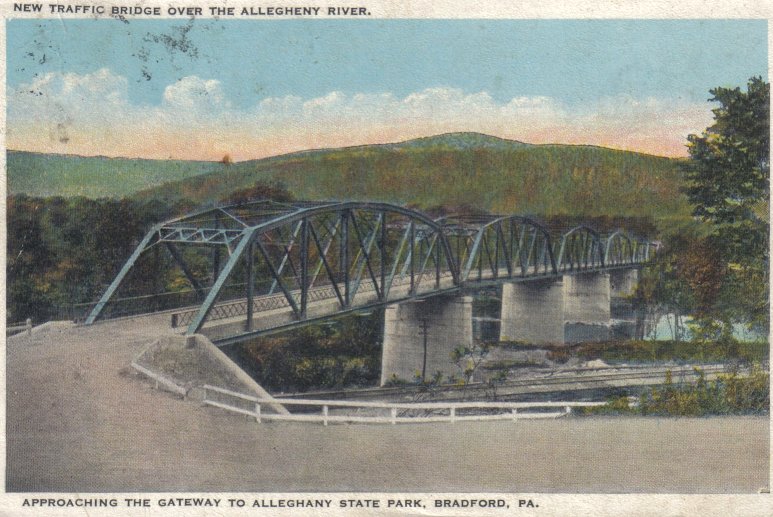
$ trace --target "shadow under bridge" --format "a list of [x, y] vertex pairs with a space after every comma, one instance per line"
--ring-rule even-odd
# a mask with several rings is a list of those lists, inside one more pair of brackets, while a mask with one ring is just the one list
[[[610, 269], [637, 267], [650, 258], [654, 244], [634, 238], [620, 230], [604, 238], [588, 226], [578, 226], [552, 239], [549, 230], [534, 219], [518, 216], [449, 216], [436, 219], [417, 211], [386, 203], [356, 202], [282, 203], [258, 201], [208, 209], [157, 225], [148, 232], [85, 320], [87, 325], [104, 318], [169, 309], [171, 324], [189, 334], [203, 333], [220, 346], [357, 311], [364, 311], [397, 303], [508, 282], [528, 281]], [[168, 292], [119, 297], [122, 284], [138, 268], [165, 280], [156, 282]], [[179, 287], [169, 292], [168, 284]]]

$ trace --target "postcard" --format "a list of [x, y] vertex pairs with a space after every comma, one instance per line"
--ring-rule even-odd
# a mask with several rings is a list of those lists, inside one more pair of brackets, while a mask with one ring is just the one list
[[610, 515], [770, 515], [770, 157], [769, 6], [614, 2], [576, 3], [350, 2], [2, 1], [4, 57], [4, 315], [4, 480], [0, 511], [5, 515], [342, 515], [525, 516]]

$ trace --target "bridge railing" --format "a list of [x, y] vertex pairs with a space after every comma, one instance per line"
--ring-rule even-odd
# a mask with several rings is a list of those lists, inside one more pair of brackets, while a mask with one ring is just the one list
[[[135, 296], [115, 297], [104, 303], [101, 312], [101, 319], [114, 319], [169, 311], [198, 306], [201, 302], [201, 292], [206, 293], [211, 288], [204, 288], [199, 292], [191, 289]], [[57, 319], [68, 320], [78, 323], [83, 322], [94, 307], [96, 302], [57, 307]], [[241, 283], [228, 285], [231, 290], [235, 290], [245, 285]]]
[[[207, 321], [217, 321], [246, 315], [249, 310], [247, 299], [243, 297], [232, 301], [226, 301], [216, 304], [210, 312]], [[256, 314], [265, 311], [291, 308], [285, 294], [274, 294], [257, 296], [253, 298], [253, 309]], [[337, 299], [335, 289], [328, 284], [308, 290], [308, 297], [310, 303]], [[199, 309], [196, 307], [191, 309], [172, 312], [171, 317], [171, 326], [175, 328], [188, 326], [196, 315]], [[376, 288], [372, 281], [361, 281], [357, 291], [362, 295], [375, 292]], [[406, 287], [410, 285], [410, 278], [397, 276], [392, 282], [392, 287]], [[441, 277], [448, 279], [451, 275], [451, 271], [441, 272]], [[296, 289], [292, 294], [296, 297], [298, 293]]]
[[[572, 408], [602, 406], [605, 402], [447, 402], [402, 403], [329, 400], [259, 398], [206, 384], [203, 404], [255, 418], [258, 423], [267, 420], [308, 422], [326, 424], [333, 423], [351, 423], [384, 424], [475, 421], [510, 420], [563, 417], [571, 414]], [[262, 407], [279, 403], [284, 406], [294, 406], [295, 413], [287, 414], [265, 413]]]

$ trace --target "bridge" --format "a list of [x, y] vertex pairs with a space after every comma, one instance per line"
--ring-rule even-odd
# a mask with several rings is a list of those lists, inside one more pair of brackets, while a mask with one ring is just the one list
[[[501, 338], [541, 343], [565, 343], [567, 325], [580, 326], [583, 339], [603, 339], [608, 336], [611, 297], [629, 295], [635, 285], [637, 269], [652, 256], [657, 244], [633, 237], [621, 229], [606, 236], [583, 224], [555, 236], [539, 221], [518, 215], [462, 215], [433, 218], [421, 212], [386, 203], [360, 202], [293, 202], [258, 201], [211, 208], [158, 224], [149, 230], [86, 319], [85, 323], [156, 309], [170, 311], [170, 324], [187, 335], [204, 334], [219, 347], [352, 313], [385, 308], [382, 384], [391, 374], [411, 379], [414, 372], [450, 371], [450, 351], [461, 345], [472, 345], [472, 293], [488, 287], [502, 287]], [[166, 263], [158, 259], [163, 249], [177, 275], [186, 279], [190, 289], [139, 296], [118, 297], [123, 282], [138, 269], [160, 278], [169, 272], [152, 269]]]

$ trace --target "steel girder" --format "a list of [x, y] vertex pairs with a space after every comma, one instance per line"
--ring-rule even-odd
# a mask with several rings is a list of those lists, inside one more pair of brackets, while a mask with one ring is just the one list
[[480, 216], [453, 218], [445, 221], [445, 229], [449, 239], [457, 244], [457, 258], [462, 282], [479, 282], [529, 276], [557, 275], [557, 267], [548, 230], [541, 224], [534, 220], [526, 217], [512, 215], [510, 216], [484, 217]]
[[582, 270], [591, 270], [605, 267], [604, 256], [604, 250], [599, 233], [587, 226], [580, 225], [564, 233], [558, 244], [557, 259], [557, 267], [559, 272], [574, 272]]
[[608, 267], [642, 264], [648, 260], [659, 246], [659, 243], [651, 242], [638, 239], [623, 230], [617, 230], [608, 236], [605, 241], [604, 264]]
[[[146, 235], [87, 318], [87, 325], [96, 321], [142, 253], [161, 242], [192, 287], [201, 303], [175, 315], [178, 326], [186, 326], [188, 334], [199, 332], [206, 322], [236, 318], [246, 319], [243, 336], [263, 332], [254, 324], [259, 314], [289, 313], [296, 324], [323, 319], [335, 315], [492, 283], [553, 276], [614, 267], [634, 267], [649, 259], [653, 245], [618, 231], [604, 239], [593, 229], [583, 225], [570, 230], [554, 242], [547, 228], [533, 219], [519, 216], [452, 216], [434, 220], [421, 212], [386, 203], [355, 202], [287, 203], [260, 201], [207, 209], [154, 226]], [[211, 282], [187, 263], [184, 249], [213, 249]], [[228, 254], [221, 267], [220, 251]], [[321, 304], [330, 314], [320, 315]]]
[[637, 255], [638, 242], [633, 239], [626, 233], [621, 230], [617, 230], [609, 236], [606, 240], [604, 256], [604, 264], [609, 266], [626, 265], [636, 261]]
[[[249, 247], [246, 257], [248, 263], [246, 283], [251, 292], [246, 295], [247, 332], [251, 331], [256, 302], [264, 310], [289, 308], [297, 321], [308, 320], [309, 304], [331, 300], [337, 301], [337, 311], [346, 312], [366, 303], [385, 304], [395, 299], [440, 289], [443, 273], [450, 273], [450, 287], [458, 282], [450, 248], [438, 224], [420, 213], [381, 203], [356, 203], [350, 202], [303, 208], [245, 230], [245, 234], [234, 251], [204, 303], [188, 325], [188, 333], [198, 332], [213, 309], [226, 279]], [[256, 299], [254, 290], [255, 280], [253, 264], [257, 255], [264, 268], [264, 273], [272, 282], [271, 288]], [[357, 295], [368, 292], [364, 302], [360, 303]], [[401, 293], [390, 296], [396, 286], [400, 288]], [[271, 296], [277, 286], [282, 296]], [[225, 311], [226, 318], [234, 311]]]

